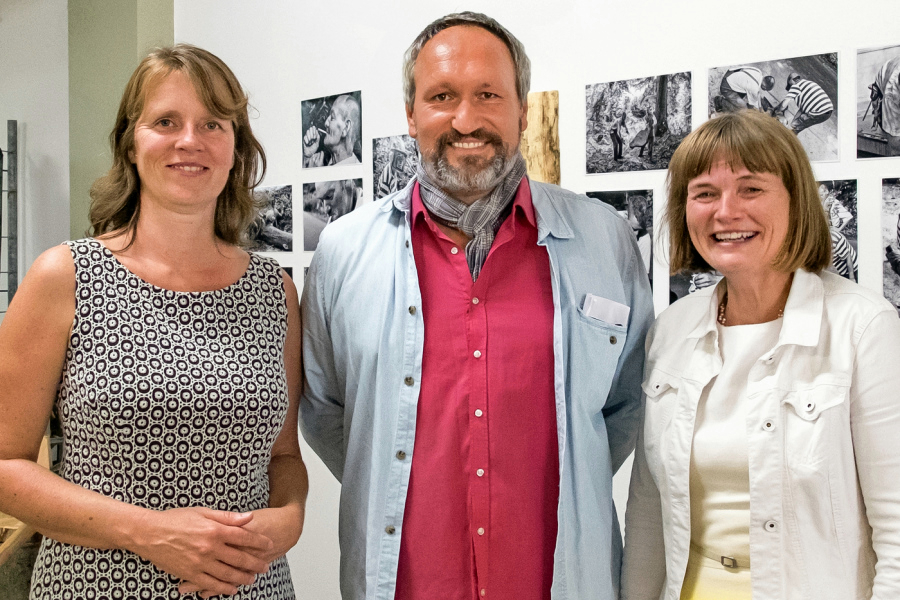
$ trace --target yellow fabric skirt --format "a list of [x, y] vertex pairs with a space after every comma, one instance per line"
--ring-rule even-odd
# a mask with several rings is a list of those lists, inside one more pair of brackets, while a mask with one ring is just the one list
[[706, 557], [699, 553], [691, 546], [688, 564], [680, 598], [682, 600], [752, 600], [752, 591], [750, 573], [750, 568], [727, 568], [718, 561]]

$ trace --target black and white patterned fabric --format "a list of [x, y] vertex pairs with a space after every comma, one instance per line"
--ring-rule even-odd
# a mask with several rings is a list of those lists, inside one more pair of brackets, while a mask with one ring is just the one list
[[[237, 282], [221, 290], [202, 292], [174, 292], [145, 282], [127, 269], [96, 240], [69, 241], [76, 268], [76, 311], [57, 401], [64, 434], [63, 478], [73, 483], [121, 501], [156, 510], [195, 506], [240, 512], [267, 508], [269, 495], [268, 468], [272, 445], [283, 427], [288, 405], [283, 353], [287, 326], [286, 302], [281, 274], [275, 260], [252, 255], [247, 271]], [[31, 596], [32, 600], [134, 600], [195, 598], [178, 594], [176, 580], [133, 553], [119, 550], [101, 550], [69, 545], [45, 537], [35, 565]], [[243, 586], [234, 598], [275, 600], [295, 598], [286, 559], [282, 557], [251, 586]]]

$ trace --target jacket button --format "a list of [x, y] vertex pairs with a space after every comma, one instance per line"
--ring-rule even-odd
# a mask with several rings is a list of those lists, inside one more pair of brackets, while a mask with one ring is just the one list
[[767, 420], [763, 422], [762, 429], [765, 431], [772, 431], [775, 429], [775, 425], [773, 421], [771, 420]]
[[414, 384], [414, 378], [412, 377], [405, 377], [404, 381], [405, 385], [409, 386], [413, 386]]
[[417, 310], [415, 306], [410, 306], [408, 310], [409, 310], [409, 314], [414, 315], [416, 314]]
[[408, 249], [410, 245], [409, 241], [406, 241], [405, 244], [405, 245]]
[[770, 520], [765, 523], [764, 527], [767, 532], [774, 533], [778, 531], [778, 524], [775, 520]]
[[407, 456], [405, 452], [401, 450], [396, 453], [396, 456], [398, 460], [404, 460], [406, 457]]
[[388, 526], [385, 528], [385, 532], [389, 535], [394, 535], [396, 530], [394, 526]]
[[816, 406], [815, 402], [808, 402], [804, 407], [806, 412], [810, 412], [814, 411]]
[[617, 343], [617, 339], [616, 336], [610, 336], [609, 340], [611, 344], [615, 344]]

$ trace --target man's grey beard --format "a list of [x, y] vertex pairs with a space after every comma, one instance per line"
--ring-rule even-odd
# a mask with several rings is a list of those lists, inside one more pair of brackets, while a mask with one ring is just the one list
[[429, 178], [438, 186], [450, 195], [481, 193], [486, 196], [499, 185], [515, 165], [518, 149], [507, 157], [506, 147], [501, 146], [496, 156], [492, 159], [482, 168], [474, 172], [464, 163], [463, 168], [458, 168], [451, 165], [442, 151], [428, 157], [421, 156], [422, 165]]

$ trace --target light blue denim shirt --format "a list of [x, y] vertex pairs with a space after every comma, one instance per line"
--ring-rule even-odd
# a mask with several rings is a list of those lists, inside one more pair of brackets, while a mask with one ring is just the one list
[[[339, 527], [342, 597], [346, 600], [393, 600], [404, 513], [414, 449], [424, 334], [420, 291], [411, 240], [410, 216], [412, 182], [405, 189], [339, 219], [323, 231], [308, 274], [301, 302], [305, 380], [301, 404], [301, 428], [307, 441], [342, 484]], [[615, 599], [618, 593], [622, 544], [611, 493], [612, 476], [632, 450], [642, 414], [642, 376], [645, 335], [653, 319], [651, 291], [631, 229], [607, 204], [545, 184], [530, 182], [538, 229], [538, 244], [548, 249], [554, 306], [554, 371], [560, 474], [558, 529], [552, 590], [553, 600]], [[582, 308], [588, 293], [631, 307], [628, 327], [612, 325], [587, 314]]]

